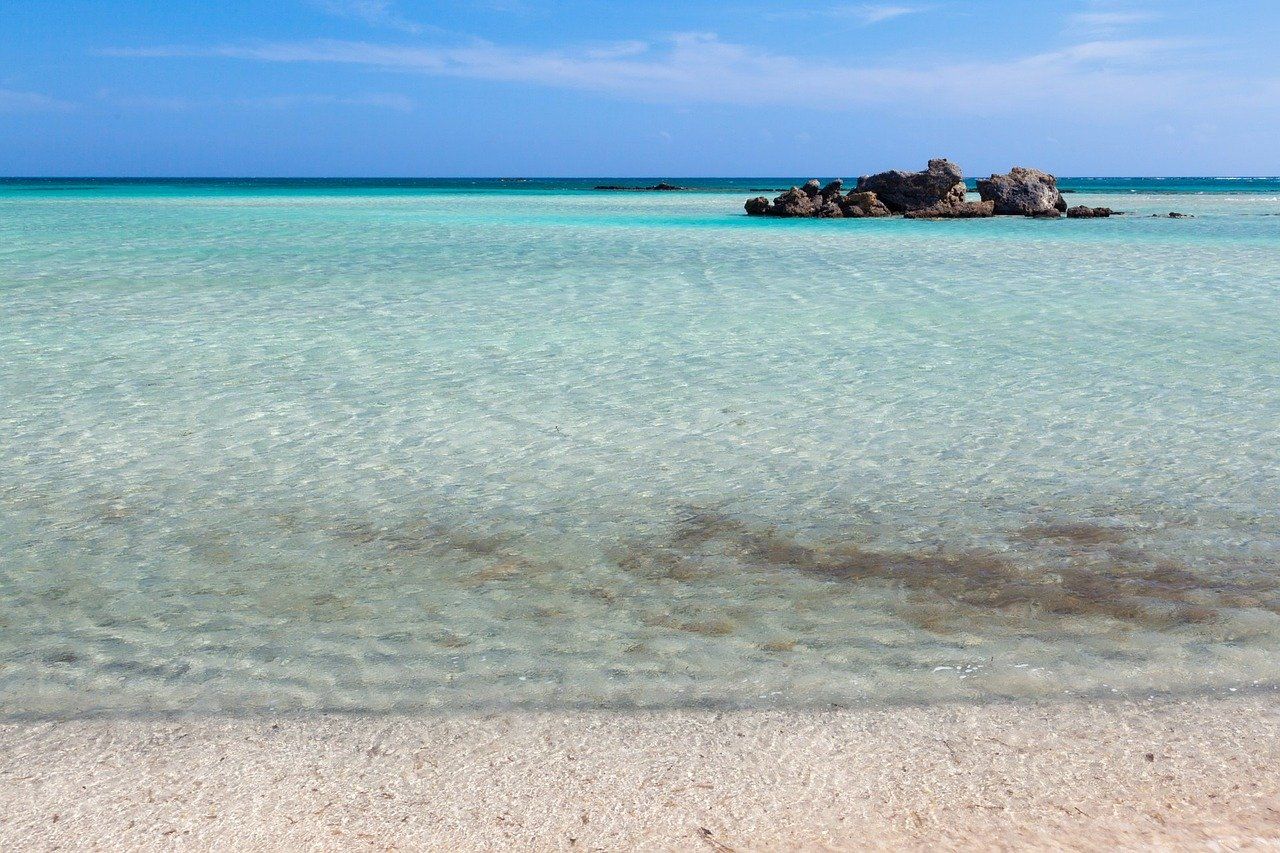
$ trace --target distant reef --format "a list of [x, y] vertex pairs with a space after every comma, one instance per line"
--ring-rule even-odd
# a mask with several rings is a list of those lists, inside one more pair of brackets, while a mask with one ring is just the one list
[[665, 182], [661, 182], [655, 185], [649, 186], [597, 185], [593, 190], [604, 191], [652, 192], [675, 191], [683, 191], [689, 188], [670, 184]]
[[1057, 218], [1065, 214], [1072, 218], [1100, 218], [1119, 213], [1108, 208], [1068, 207], [1053, 175], [1034, 169], [1014, 166], [1008, 174], [994, 174], [976, 183], [981, 201], [966, 201], [966, 187], [961, 169], [949, 159], [937, 158], [929, 161], [926, 170], [916, 172], [895, 170], [860, 177], [854, 189], [844, 194], [842, 179], [837, 179], [825, 185], [815, 178], [801, 187], [793, 187], [770, 201], [765, 195], [751, 198], [744, 204], [748, 215], [784, 218], [856, 218], [898, 215], [914, 219], [979, 218], [1016, 215], [1038, 218]]

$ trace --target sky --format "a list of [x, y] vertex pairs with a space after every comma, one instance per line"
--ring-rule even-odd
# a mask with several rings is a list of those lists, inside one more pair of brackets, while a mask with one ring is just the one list
[[949, 156], [973, 176], [1027, 164], [1063, 175], [1278, 175], [1280, 164], [1280, 0], [797, 0], [628, 0], [269, 0], [4, 0], [0, 5], [0, 176], [846, 176], [893, 168], [922, 168], [929, 156]]

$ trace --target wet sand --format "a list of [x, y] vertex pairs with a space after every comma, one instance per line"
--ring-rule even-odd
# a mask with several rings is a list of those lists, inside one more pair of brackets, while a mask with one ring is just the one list
[[440, 717], [308, 716], [11, 722], [0, 726], [0, 849], [407, 849], [716, 850], [892, 848], [1080, 848], [1196, 846], [1215, 841], [1227, 850], [1280, 844], [1280, 697], [1266, 696], [1188, 701], [973, 705], [810, 711], [518, 712]]

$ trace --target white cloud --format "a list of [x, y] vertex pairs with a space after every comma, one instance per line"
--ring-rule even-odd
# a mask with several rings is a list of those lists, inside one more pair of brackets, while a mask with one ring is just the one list
[[860, 4], [856, 5], [837, 7], [831, 11], [838, 16], [856, 18], [865, 24], [870, 25], [909, 15], [927, 11], [927, 7], [886, 4]]
[[1105, 10], [1096, 9], [1092, 11], [1080, 12], [1068, 16], [1068, 32], [1088, 37], [1102, 38], [1115, 36], [1135, 26], [1157, 20], [1158, 16], [1149, 12], [1139, 11]]
[[681, 33], [656, 46], [634, 41], [612, 49], [536, 50], [479, 42], [453, 47], [417, 47], [338, 40], [236, 44], [212, 47], [162, 47], [108, 51], [114, 56], [188, 56], [217, 57], [284, 63], [337, 63], [397, 71], [589, 91], [654, 102], [789, 105], [844, 109], [870, 104], [898, 105], [914, 111], [926, 103], [933, 109], [994, 114], [1034, 102], [1059, 111], [1075, 107], [1099, 111], [1119, 104], [1150, 106], [1179, 100], [1178, 87], [1191, 84], [1173, 52], [1184, 43], [1151, 39], [1097, 40], [1003, 61], [990, 60], [913, 62], [909, 65], [852, 65], [808, 56], [796, 57], [723, 41], [709, 33]]
[[0, 88], [0, 112], [66, 111], [74, 108], [74, 104], [51, 97], [40, 93]]
[[392, 0], [314, 0], [315, 4], [324, 11], [333, 15], [358, 21], [370, 26], [389, 28], [412, 34], [419, 34], [431, 28], [404, 18], [396, 12]]

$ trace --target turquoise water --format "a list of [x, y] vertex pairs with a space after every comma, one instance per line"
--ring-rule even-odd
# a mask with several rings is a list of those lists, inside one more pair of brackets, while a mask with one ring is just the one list
[[[1066, 179], [1071, 201], [1130, 210], [1113, 220], [761, 221], [741, 215], [746, 191], [792, 180], [678, 181], [707, 191], [653, 194], [590, 192], [600, 180], [504, 188], [503, 182], [0, 181], [0, 712], [10, 715], [106, 711], [417, 710], [505, 707], [812, 706], [833, 703], [1272, 689], [1280, 673], [1280, 180]], [[1150, 218], [1176, 209], [1196, 219]]]

